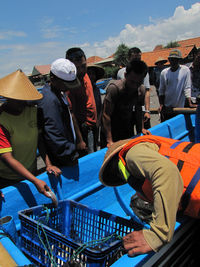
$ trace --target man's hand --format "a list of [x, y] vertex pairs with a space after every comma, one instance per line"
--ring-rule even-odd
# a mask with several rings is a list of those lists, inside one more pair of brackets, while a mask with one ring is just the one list
[[81, 142], [77, 143], [76, 148], [78, 150], [87, 150], [88, 149], [86, 143], [83, 141], [79, 141]]
[[197, 104], [190, 103], [189, 106], [191, 108], [197, 108]]
[[193, 104], [190, 97], [188, 98], [186, 98], [186, 107], [189, 106], [189, 108], [196, 108], [197, 106], [197, 104]]
[[50, 198], [49, 193], [48, 195], [49, 190], [50, 192], [51, 190], [47, 184], [45, 184], [47, 183], [37, 178], [33, 181], [33, 182], [37, 189], [39, 193], [41, 193], [47, 197]]
[[57, 177], [63, 172], [57, 167], [53, 165], [50, 165], [46, 167], [47, 174], [48, 173], [52, 173]]
[[142, 134], [147, 135], [151, 135], [151, 132], [148, 130], [144, 128], [142, 130]]
[[144, 122], [147, 122], [151, 117], [149, 112], [145, 112], [144, 115]]
[[158, 108], [158, 113], [162, 113], [161, 112], [163, 109], [163, 105], [159, 105], [161, 106]]
[[109, 148], [113, 143], [113, 141], [107, 141], [107, 148]]
[[128, 234], [124, 237], [123, 238], [123, 242], [124, 248], [128, 251], [128, 255], [130, 256], [134, 256], [140, 254], [144, 254], [149, 252], [153, 250], [152, 249], [147, 243], [144, 238], [143, 231], [141, 230], [139, 231], [135, 231]]

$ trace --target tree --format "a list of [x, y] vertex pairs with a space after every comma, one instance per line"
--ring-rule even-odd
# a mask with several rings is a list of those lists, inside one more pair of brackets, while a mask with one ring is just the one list
[[119, 45], [115, 53], [114, 57], [114, 61], [117, 66], [124, 66], [122, 67], [126, 66], [126, 65], [128, 62], [127, 57], [128, 59], [128, 55], [129, 47], [128, 47], [123, 43]]
[[105, 72], [104, 77], [107, 78], [111, 78], [116, 79], [117, 73], [119, 69], [119, 67], [115, 66], [105, 66], [104, 68]]
[[176, 41], [172, 41], [168, 43], [164, 48], [173, 48], [178, 47], [181, 45]]

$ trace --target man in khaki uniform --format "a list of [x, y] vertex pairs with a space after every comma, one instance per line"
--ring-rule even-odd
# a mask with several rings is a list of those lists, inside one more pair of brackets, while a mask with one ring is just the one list
[[[153, 204], [154, 209], [152, 213], [152, 219], [150, 223], [150, 229], [131, 232], [123, 238], [124, 246], [130, 256], [137, 254], [141, 254], [146, 253], [152, 250], [157, 251], [165, 244], [171, 240], [173, 236], [176, 219], [176, 215], [183, 192], [183, 179], [177, 166], [160, 152], [160, 147], [156, 138], [169, 142], [175, 142], [175, 140], [150, 135], [136, 138], [131, 140], [140, 140], [132, 146], [128, 147], [127, 143], [132, 139], [118, 141], [109, 148], [105, 156], [104, 162], [101, 168], [99, 176], [102, 183], [107, 186], [118, 186], [127, 183], [137, 191], [141, 192], [138, 187], [143, 186], [144, 180], [148, 181], [152, 190]], [[119, 155], [124, 147], [127, 149], [124, 155], [124, 163], [126, 167], [123, 169], [119, 163]]]

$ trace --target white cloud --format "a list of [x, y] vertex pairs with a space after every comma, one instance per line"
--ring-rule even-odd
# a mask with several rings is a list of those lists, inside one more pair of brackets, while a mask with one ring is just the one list
[[140, 25], [136, 26], [130, 24], [126, 24], [123, 30], [119, 34], [118, 36], [111, 37], [106, 40], [102, 42], [95, 43], [87, 48], [88, 56], [96, 55], [104, 57], [108, 56], [114, 53], [119, 44], [124, 43], [130, 47], [137, 46], [143, 51], [151, 51], [156, 45], [161, 44], [165, 45], [171, 41], [182, 40], [200, 36], [200, 28], [197, 26], [200, 25], [200, 3], [195, 3], [197, 4], [192, 5], [190, 9], [185, 10], [183, 6], [177, 7], [175, 11], [173, 16], [167, 19], [154, 20], [150, 17], [150, 23], [148, 26], [144, 26]]
[[0, 40], [8, 40], [13, 38], [14, 37], [26, 37], [26, 33], [21, 31], [0, 31]]
[[[61, 27], [54, 24], [54, 20], [51, 18], [45, 18], [41, 25], [42, 33], [51, 40], [56, 40], [56, 42], [48, 42], [29, 44], [19, 44], [13, 45], [0, 44], [0, 77], [12, 72], [19, 68], [29, 74], [32, 70], [34, 65], [47, 64], [51, 63], [54, 60], [59, 57], [63, 57], [67, 48], [74, 46], [81, 46], [85, 52], [87, 57], [92, 56], [108, 57], [114, 53], [119, 44], [124, 43], [129, 47], [138, 46], [143, 51], [151, 51], [156, 45], [161, 44], [166, 45], [169, 41], [182, 40], [200, 36], [200, 31], [198, 25], [200, 25], [200, 3], [197, 3], [192, 5], [190, 9], [186, 10], [181, 6], [177, 7], [173, 16], [166, 19], [162, 19], [160, 18], [156, 20], [150, 17], [149, 20], [149, 25], [136, 25], [126, 24], [118, 36], [112, 36], [101, 42], [90, 43], [86, 42], [81, 44], [69, 43], [66, 39], [65, 42], [61, 42], [61, 38], [57, 38], [61, 33], [74, 30], [71, 28]], [[4, 39], [9, 37], [16, 36], [23, 37], [27, 35], [22, 32], [14, 32], [10, 31], [4, 32], [0, 32], [0, 40], [4, 35]]]

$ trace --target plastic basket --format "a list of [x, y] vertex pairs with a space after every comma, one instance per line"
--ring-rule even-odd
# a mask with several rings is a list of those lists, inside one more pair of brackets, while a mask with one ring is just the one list
[[[140, 229], [143, 227], [137, 223], [108, 213], [100, 210], [90, 208], [79, 203], [69, 200], [60, 201], [57, 208], [55, 208], [50, 204], [43, 206], [39, 206], [22, 211], [19, 212], [19, 217], [21, 221], [21, 250], [38, 266], [63, 266], [73, 258], [73, 254], [79, 247], [87, 242], [100, 239], [111, 235], [115, 233], [122, 237], [131, 231]], [[121, 241], [113, 237], [105, 243], [96, 245], [96, 242], [92, 243], [91, 247], [84, 249], [74, 260], [81, 264], [78, 266], [109, 266], [119, 258], [122, 254], [121, 249], [120, 251]], [[49, 254], [45, 248], [44, 243], [46, 247], [50, 248], [51, 253]], [[52, 264], [52, 258], [53, 260], [55, 264]], [[48, 223], [47, 221], [47, 217], [49, 217]], [[43, 242], [42, 245], [41, 238]]]

